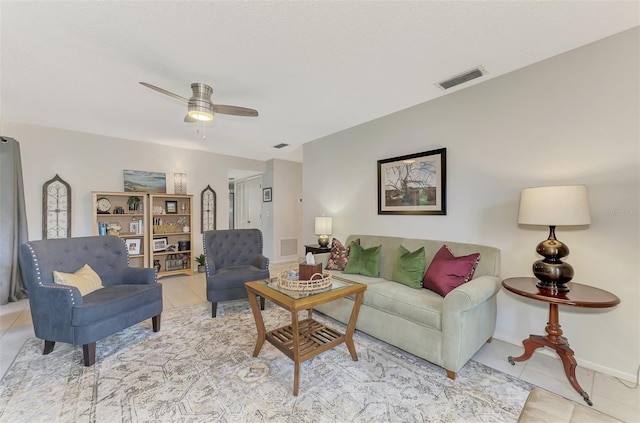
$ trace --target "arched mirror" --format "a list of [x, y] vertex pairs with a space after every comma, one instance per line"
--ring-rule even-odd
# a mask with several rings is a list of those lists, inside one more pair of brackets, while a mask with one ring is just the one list
[[70, 185], [56, 174], [54, 178], [45, 182], [43, 186], [43, 239], [71, 238], [71, 190]]
[[201, 192], [201, 232], [208, 230], [216, 230], [216, 194], [214, 190], [209, 185]]

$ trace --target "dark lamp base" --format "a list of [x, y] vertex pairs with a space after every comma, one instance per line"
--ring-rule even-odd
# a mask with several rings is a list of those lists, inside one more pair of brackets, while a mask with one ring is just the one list
[[542, 255], [545, 259], [536, 261], [532, 266], [533, 272], [539, 282], [536, 286], [540, 289], [555, 292], [567, 292], [570, 290], [566, 284], [573, 278], [574, 272], [572, 266], [568, 263], [562, 262], [561, 259], [569, 254], [569, 248], [555, 237], [555, 226], [550, 226], [550, 233], [548, 239], [538, 244], [536, 250], [538, 254]]

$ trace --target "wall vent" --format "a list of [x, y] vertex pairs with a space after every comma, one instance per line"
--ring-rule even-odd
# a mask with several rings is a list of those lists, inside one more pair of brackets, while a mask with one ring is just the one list
[[482, 67], [480, 66], [475, 68], [438, 83], [436, 85], [441, 88], [445, 90], [449, 89], [456, 86], [480, 77], [485, 75], [488, 72]]
[[296, 255], [297, 253], [297, 239], [283, 239], [282, 241], [281, 239], [280, 250], [280, 255], [283, 256], [287, 256]]
[[274, 146], [274, 148], [279, 149], [283, 148], [289, 145], [289, 144], [284, 143], [280, 143], [280, 144]]

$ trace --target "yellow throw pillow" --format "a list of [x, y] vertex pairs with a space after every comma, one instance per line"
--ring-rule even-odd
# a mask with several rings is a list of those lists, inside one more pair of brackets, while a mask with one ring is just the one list
[[102, 283], [99, 275], [88, 265], [86, 264], [74, 273], [66, 273], [55, 271], [53, 273], [55, 283], [73, 286], [79, 289], [81, 295], [84, 296], [98, 289], [102, 288]]

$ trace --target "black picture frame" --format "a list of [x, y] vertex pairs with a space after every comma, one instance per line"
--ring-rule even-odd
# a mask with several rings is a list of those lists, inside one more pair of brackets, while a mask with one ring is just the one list
[[165, 210], [166, 214], [177, 214], [178, 210], [177, 201], [173, 200], [169, 200], [165, 201]]
[[272, 202], [272, 188], [270, 187], [266, 188], [263, 188], [263, 202]]
[[377, 162], [378, 188], [378, 215], [446, 215], [446, 148], [442, 148], [423, 152], [381, 160]]

